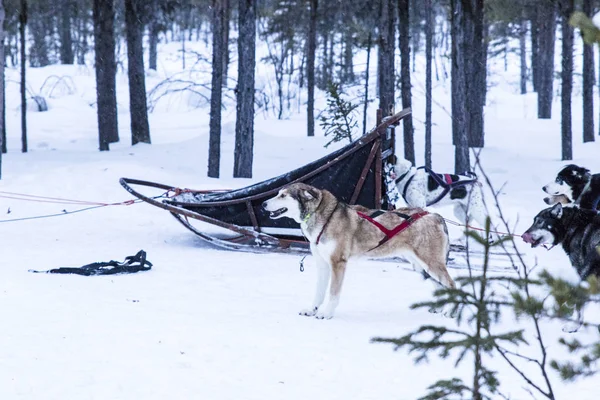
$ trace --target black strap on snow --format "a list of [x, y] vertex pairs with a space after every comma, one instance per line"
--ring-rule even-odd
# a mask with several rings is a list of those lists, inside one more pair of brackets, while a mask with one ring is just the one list
[[126, 257], [123, 263], [112, 260], [108, 262], [97, 262], [85, 265], [81, 267], [65, 267], [43, 271], [33, 270], [29, 270], [29, 272], [38, 273], [69, 274], [74, 274], [86, 276], [101, 275], [109, 275], [127, 273], [133, 273], [150, 270], [152, 266], [152, 263], [146, 260], [146, 251], [140, 250], [136, 255]]

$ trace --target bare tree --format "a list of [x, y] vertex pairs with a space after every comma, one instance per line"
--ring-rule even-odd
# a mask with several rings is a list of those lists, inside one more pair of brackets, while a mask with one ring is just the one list
[[[399, 44], [401, 56], [401, 86], [402, 108], [410, 108], [412, 104], [411, 94], [410, 65], [410, 0], [398, 0], [399, 30]], [[409, 161], [415, 164], [414, 133], [412, 115], [408, 115], [403, 121], [404, 137], [404, 158]]]
[[218, 178], [220, 173], [220, 156], [221, 122], [222, 90], [223, 82], [223, 62], [224, 58], [222, 54], [224, 47], [223, 39], [224, 37], [223, 31], [225, 22], [225, 13], [223, 0], [212, 0], [213, 15], [212, 16], [212, 74], [211, 89], [210, 112], [208, 171], [208, 177]]
[[27, 121], [26, 117], [27, 109], [26, 86], [26, 44], [25, 29], [28, 17], [28, 9], [27, 0], [21, 0], [20, 8], [19, 21], [20, 42], [21, 72], [20, 90], [21, 96], [21, 129], [22, 135], [21, 137], [22, 149], [23, 154], [28, 151], [27, 136]]
[[[5, 36], [4, 27], [5, 15], [4, 2], [0, 0], [0, 148], [4, 146], [5, 134], [4, 108], [5, 104], [5, 78], [4, 74], [5, 66], [5, 59], [4, 42]], [[0, 151], [0, 180], [2, 176], [2, 151]]]
[[[594, 90], [594, 49], [592, 45], [588, 44], [584, 44], [583, 55], [583, 140], [585, 142], [591, 142], [595, 140], [594, 131], [594, 98], [593, 94]], [[593, 4], [592, 0], [583, 0], [583, 11], [586, 15], [591, 16], [593, 12]]]
[[[519, 50], [520, 54], [520, 84], [521, 94], [527, 94], [527, 50], [526, 46], [527, 34], [527, 21], [524, 15], [519, 24], [519, 40], [520, 46]], [[525, 8], [523, 8], [523, 14], [525, 14]]]
[[573, 27], [569, 24], [569, 20], [574, 10], [574, 0], [561, 0], [560, 5], [561, 10], [562, 48], [562, 66], [561, 77], [562, 81], [561, 94], [561, 110], [562, 117], [561, 126], [562, 160], [572, 160], [572, 118], [571, 101], [573, 85], [573, 48], [574, 34]]
[[116, 72], [115, 49], [114, 27], [115, 13], [114, 6], [112, 1], [99, 0], [94, 0], [93, 5], [94, 34], [95, 46], [95, 61], [96, 83], [98, 128], [99, 136], [99, 147], [100, 151], [109, 151], [109, 143], [119, 142], [117, 116], [116, 87]]
[[451, 57], [452, 61], [451, 76], [451, 90], [453, 129], [453, 136], [455, 148], [455, 173], [461, 173], [470, 170], [469, 139], [468, 141], [469, 124], [469, 120], [467, 104], [467, 90], [465, 70], [465, 11], [463, 7], [463, 0], [451, 0], [451, 32], [452, 40]]
[[143, 22], [145, 15], [145, 0], [125, 0], [125, 15], [127, 39], [127, 47], [129, 91], [131, 123], [132, 145], [139, 143], [151, 143], [150, 133], [148, 119], [147, 104], [145, 82], [145, 74], [143, 58]]
[[315, 82], [315, 60], [316, 52], [317, 30], [317, 20], [318, 0], [309, 0], [310, 4], [310, 11], [309, 26], [307, 42], [307, 64], [306, 62], [307, 74], [308, 97], [307, 106], [307, 136], [314, 136], [315, 119], [314, 116], [314, 104]]
[[537, 68], [538, 72], [537, 81], [538, 103], [538, 118], [543, 119], [551, 119], [554, 75], [554, 55], [556, 23], [556, 3], [553, 1], [540, 0], [538, 3], [537, 20], [539, 28], [538, 39]]
[[426, 50], [425, 48], [426, 58], [426, 95], [425, 130], [425, 166], [432, 169], [432, 139], [431, 135], [432, 129], [432, 61], [433, 47], [434, 25], [434, 19], [432, 7], [432, 0], [425, 0], [426, 19], [425, 30]]
[[71, 26], [72, 22], [71, 20], [73, 12], [74, 4], [71, 0], [63, 0], [60, 5], [60, 44], [61, 42], [60, 52], [61, 64], [73, 64], [74, 60], [73, 47], [73, 43], [71, 31]]
[[379, 97], [379, 107], [382, 111], [384, 116], [390, 115], [394, 111], [395, 95], [395, 84], [394, 53], [395, 46], [394, 29], [394, 5], [392, 0], [380, 0], [379, 17], [379, 35], [378, 39], [379, 49], [379, 65], [378, 69]]
[[236, 130], [234, 165], [234, 177], [252, 178], [254, 119], [255, 62], [256, 15], [256, 2], [252, 0], [239, 0], [238, 6], [239, 24], [238, 53], [238, 74], [237, 97]]

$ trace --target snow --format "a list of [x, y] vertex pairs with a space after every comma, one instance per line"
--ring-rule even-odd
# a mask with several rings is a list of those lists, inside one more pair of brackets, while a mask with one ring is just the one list
[[[0, 399], [307, 399], [415, 399], [436, 379], [469, 376], [469, 364], [456, 369], [450, 360], [432, 359], [430, 363], [416, 366], [405, 351], [394, 352], [390, 346], [369, 343], [374, 336], [398, 337], [423, 324], [453, 324], [452, 320], [421, 310], [410, 310], [408, 305], [431, 297], [431, 286], [402, 264], [365, 261], [351, 262], [335, 319], [324, 321], [298, 316], [297, 311], [308, 306], [314, 292], [315, 269], [309, 256], [304, 273], [299, 272], [300, 256], [230, 252], [212, 248], [177, 223], [166, 211], [144, 204], [108, 207], [61, 217], [14, 222], [4, 220], [75, 210], [78, 206], [21, 201], [0, 197], [0, 321]], [[7, 69], [8, 154], [4, 155], [0, 191], [101, 202], [118, 202], [131, 198], [117, 182], [123, 176], [198, 189], [222, 189], [243, 187], [294, 169], [340, 147], [322, 148], [327, 141], [319, 130], [315, 138], [305, 138], [305, 113], [290, 112], [289, 120], [276, 120], [271, 111], [259, 111], [256, 118], [254, 179], [232, 179], [235, 112], [230, 99], [223, 119], [221, 179], [206, 178], [208, 146], [208, 107], [194, 108], [183, 97], [160, 104], [149, 117], [153, 144], [130, 146], [127, 76], [120, 70], [117, 81], [121, 141], [105, 153], [98, 153], [93, 69], [89, 67], [55, 66], [28, 70], [29, 84], [36, 91], [50, 75], [71, 77], [76, 91], [56, 91], [48, 100], [50, 112], [28, 114], [30, 153], [19, 154], [18, 70]], [[511, 55], [510, 71], [503, 71], [501, 60], [492, 61], [493, 73], [486, 111], [486, 144], [481, 161], [501, 194], [502, 207], [519, 234], [529, 226], [534, 215], [544, 207], [542, 188], [561, 167], [559, 101], [555, 98], [552, 120], [536, 120], [536, 94], [518, 95], [516, 55]], [[95, 261], [121, 260], [143, 248], [154, 265], [152, 271], [131, 275], [91, 277], [33, 274], [27, 270], [83, 265]], [[452, 158], [449, 81], [435, 82], [433, 157], [435, 171], [452, 171]], [[600, 172], [599, 143], [581, 144], [581, 99], [577, 93], [573, 101], [574, 162]], [[528, 260], [574, 281], [577, 276], [561, 249], [531, 249], [521, 246]], [[180, 71], [176, 42], [161, 47], [161, 70], [147, 75], [147, 87], [152, 88], [167, 76]], [[422, 164], [424, 105], [421, 68], [416, 68], [414, 108], [418, 162]], [[565, 385], [553, 374], [558, 398], [596, 399], [597, 379]], [[492, 360], [506, 393], [514, 399], [529, 398], [520, 379], [500, 361]], [[543, 325], [552, 358], [565, 356], [555, 340], [563, 335], [557, 322]], [[268, 82], [269, 66], [258, 67], [259, 82]], [[512, 330], [518, 324], [507, 315], [501, 327]], [[585, 329], [576, 335], [583, 340], [598, 337]], [[591, 307], [585, 315], [592, 320], [599, 310]], [[459, 238], [460, 230], [450, 225], [451, 235]], [[324, 104], [323, 94], [318, 94], [318, 108]], [[369, 112], [370, 124], [374, 118], [374, 103]], [[454, 278], [465, 270], [450, 270]], [[449, 209], [439, 211], [453, 220]], [[531, 326], [524, 324], [531, 340]]]

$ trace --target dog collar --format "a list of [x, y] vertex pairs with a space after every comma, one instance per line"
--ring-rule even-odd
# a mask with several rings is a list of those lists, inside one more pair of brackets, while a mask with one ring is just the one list
[[313, 214], [309, 213], [303, 218], [303, 222], [306, 223], [307, 223], [310, 218], [312, 215]]

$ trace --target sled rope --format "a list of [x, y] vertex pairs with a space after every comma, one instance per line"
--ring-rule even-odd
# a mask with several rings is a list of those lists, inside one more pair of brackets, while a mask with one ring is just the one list
[[146, 253], [144, 250], [140, 250], [136, 255], [126, 257], [124, 261], [120, 262], [112, 260], [107, 262], [96, 262], [79, 267], [64, 267], [47, 270], [36, 270], [30, 269], [29, 272], [36, 273], [63, 274], [75, 274], [85, 276], [122, 274], [127, 273], [133, 273], [150, 270], [153, 264], [146, 259]]
[[[72, 214], [110, 206], [126, 205], [127, 206], [142, 202], [143, 200], [139, 199], [135, 199], [112, 203], [108, 203], [90, 202], [77, 200], [67, 199], [53, 198], [41, 196], [19, 194], [13, 193], [13, 195], [19, 196], [32, 197], [32, 199], [17, 197], [13, 197], [2, 195], [9, 192], [4, 192], [0, 191], [0, 198], [9, 198], [18, 200], [33, 201], [56, 204], [66, 204], [77, 205], [94, 204], [90, 207], [88, 207], [71, 211], [63, 210], [59, 213], [48, 214], [36, 216], [0, 220], [0, 223], [23, 221], [48, 218]], [[167, 197], [167, 192], [151, 198], [155, 199]]]
[[[487, 231], [485, 229], [481, 228], [474, 227], [467, 224], [463, 224], [444, 218], [445, 222], [452, 225], [461, 227], [465, 227], [469, 229], [483, 232]], [[521, 237], [521, 235], [512, 233], [501, 232], [499, 231], [490, 230], [489, 233], [495, 233], [499, 235], [510, 236]]]

